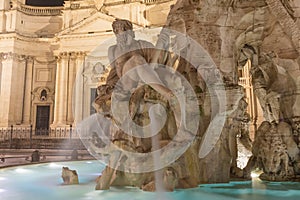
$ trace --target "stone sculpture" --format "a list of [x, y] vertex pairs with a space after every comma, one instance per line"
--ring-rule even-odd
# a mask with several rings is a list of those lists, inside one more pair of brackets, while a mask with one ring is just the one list
[[296, 90], [296, 87], [290, 75], [281, 67], [276, 64], [273, 59], [275, 58], [274, 52], [269, 54], [265, 54], [257, 55], [255, 48], [246, 44], [241, 50], [242, 55], [238, 63], [243, 66], [246, 60], [250, 59], [252, 65], [251, 66], [252, 83], [254, 92], [258, 98], [266, 120], [270, 122], [274, 122], [278, 123], [280, 119], [291, 119], [292, 107], [295, 101], [295, 97], [285, 97], [292, 93], [292, 92]]
[[0, 162], [3, 163], [5, 162], [5, 155], [4, 154], [0, 154]]
[[[178, 116], [180, 109], [178, 105], [182, 100], [168, 88], [175, 85], [184, 97], [185, 93], [182, 80], [176, 80], [171, 76], [163, 76], [162, 69], [156, 66], [160, 64], [172, 66], [187, 79], [196, 94], [197, 108], [187, 107], [186, 115], [198, 109], [201, 114], [200, 125], [190, 145], [176, 161], [159, 170], [145, 173], [134, 173], [124, 170], [129, 163], [130, 157], [120, 151], [115, 151], [109, 156], [110, 162], [98, 179], [96, 189], [108, 189], [113, 185], [122, 186], [126, 185], [135, 186], [148, 191], [158, 190], [156, 176], [157, 172], [162, 178], [160, 186], [169, 192], [177, 188], [186, 188], [195, 187], [200, 183], [229, 182], [230, 176], [241, 177], [249, 177], [251, 171], [256, 167], [263, 169], [262, 179], [271, 180], [296, 180], [299, 176], [299, 114], [295, 106], [299, 99], [295, 91], [300, 88], [295, 82], [295, 77], [289, 72], [287, 63], [295, 63], [299, 56], [298, 37], [295, 33], [299, 31], [294, 21], [293, 7], [290, 1], [260, 0], [229, 0], [215, 1], [205, 0], [195, 1], [179, 0], [171, 9], [166, 25], [162, 30], [156, 46], [159, 50], [148, 42], [135, 40], [131, 23], [126, 20], [118, 20], [112, 25], [117, 37], [117, 44], [109, 48], [109, 56], [112, 68], [105, 84], [98, 87], [98, 96], [95, 102], [96, 109], [120, 127], [112, 126], [108, 137], [111, 143], [124, 151], [136, 153], [148, 153], [167, 146], [175, 138], [181, 122], [187, 123], [182, 116]], [[265, 119], [258, 129], [253, 144], [251, 144], [245, 124], [250, 120], [245, 111], [247, 104], [243, 98], [243, 90], [238, 84], [238, 67], [242, 67], [250, 59], [251, 65], [252, 85], [262, 107]], [[153, 137], [141, 138], [128, 134], [121, 127], [127, 128], [132, 121], [140, 126], [145, 126], [152, 121], [148, 108], [157, 103], [161, 104], [166, 110], [166, 122], [157, 135]], [[253, 154], [244, 170], [237, 168], [237, 136], [240, 136], [247, 149], [252, 149]], [[95, 148], [102, 148], [106, 144], [95, 134], [93, 138]], [[120, 117], [126, 105], [129, 107], [129, 116]], [[186, 134], [176, 143], [180, 143], [190, 134], [188, 130], [184, 130]], [[192, 41], [204, 48], [199, 51]], [[114, 98], [118, 100], [118, 105], [111, 105]], [[173, 49], [173, 54], [169, 53], [170, 45]], [[157, 145], [153, 145], [153, 140], [158, 141]], [[290, 53], [282, 51], [286, 47]], [[289, 26], [292, 30], [291, 33], [287, 32]], [[116, 110], [115, 116], [112, 112], [112, 108]], [[281, 17], [274, 15], [278, 11]], [[202, 55], [209, 53], [209, 58]], [[299, 75], [299, 65], [295, 64], [298, 68], [297, 72]], [[174, 39], [170, 44], [170, 37]], [[147, 68], [138, 68], [142, 65]], [[221, 128], [216, 128], [221, 124]]]
[[37, 150], [33, 151], [33, 153], [31, 155], [31, 162], [39, 162], [40, 160], [41, 155], [39, 151]]
[[71, 160], [78, 160], [78, 152], [75, 148], [71, 153]]
[[67, 167], [62, 167], [62, 174], [61, 176], [63, 180], [63, 183], [67, 185], [75, 184], [79, 184], [78, 175], [76, 171], [77, 170], [72, 170]]
[[280, 121], [278, 125], [274, 123], [272, 124], [266, 121], [261, 124], [258, 130], [256, 137], [253, 144], [253, 155], [244, 171], [248, 173], [256, 167], [263, 169], [263, 174], [259, 177], [265, 180], [276, 181], [299, 180], [299, 175], [296, 175], [299, 173], [300, 151], [296, 143], [293, 138], [292, 129], [288, 123]]
[[[144, 68], [134, 68], [137, 66], [148, 65], [153, 57], [153, 45], [143, 40], [134, 40], [134, 35], [131, 22], [124, 20], [116, 20], [113, 24], [114, 31], [117, 37], [117, 45], [113, 46], [109, 48], [109, 55], [112, 65], [112, 69], [108, 77], [107, 85], [98, 87], [99, 95], [95, 102], [103, 112], [110, 112], [110, 95], [115, 87], [116, 82], [131, 69], [132, 75], [131, 80], [128, 79], [121, 83], [122, 89], [117, 97], [126, 104], [127, 103], [126, 94], [122, 93], [123, 91], [136, 89], [131, 96], [130, 105], [130, 115], [135, 123], [142, 125], [148, 123], [150, 119], [146, 110], [142, 110], [141, 107], [145, 109], [154, 103], [159, 102], [167, 108], [172, 94], [168, 88], [162, 86], [163, 84], [159, 78], [156, 71], [152, 70], [151, 65]], [[150, 185], [146, 186], [149, 183], [143, 181], [145, 175], [139, 175], [129, 174], [116, 169], [120, 168], [122, 164], [122, 159], [126, 159], [127, 156], [117, 155], [113, 168], [107, 166], [97, 184], [96, 189], [108, 189], [110, 185], [119, 185], [128, 184], [139, 177], [140, 180], [133, 183], [133, 185], [149, 190], [153, 189]], [[125, 150], [135, 152], [148, 152], [153, 148], [151, 144], [151, 139], [142, 139], [130, 136], [119, 129], [114, 129], [111, 134], [111, 139], [114, 144]], [[174, 121], [174, 115], [169, 112], [170, 117], [167, 121], [172, 121], [169, 126], [166, 126], [158, 137], [160, 137], [160, 146], [171, 138], [167, 133], [175, 132], [177, 127]], [[137, 88], [137, 83], [135, 80], [147, 82], [162, 83], [160, 84], [151, 84]], [[175, 184], [169, 184], [169, 179], [166, 177], [166, 189], [171, 190], [175, 189]], [[153, 179], [153, 174], [150, 174], [145, 177], [150, 180]], [[166, 62], [165, 57], [169, 55], [163, 56], [162, 61], [158, 58], [160, 63]], [[127, 119], [119, 119], [118, 123], [122, 124]], [[120, 106], [119, 112], [125, 112]]]
[[[175, 79], [171, 76], [162, 76], [162, 68], [155, 68], [155, 70], [150, 72], [157, 79], [152, 82], [158, 82], [162, 81], [166, 87], [158, 87], [151, 84], [136, 88], [136, 83], [122, 82], [121, 86], [132, 87], [123, 89], [115, 98], [119, 99], [117, 112], [122, 113], [124, 108], [129, 100], [129, 108], [130, 116], [137, 125], [144, 126], [150, 122], [149, 113], [149, 108], [156, 103], [160, 103], [164, 107], [167, 112], [167, 121], [159, 134], [151, 138], [139, 138], [131, 136], [119, 129], [114, 127], [110, 129], [110, 139], [113, 144], [126, 151], [133, 152], [148, 153], [164, 147], [174, 140], [179, 127], [179, 123], [183, 120], [178, 116], [177, 103], [181, 100], [176, 99], [172, 100], [173, 96], [167, 88], [176, 86], [178, 93], [183, 91], [179, 89], [183, 86], [180, 79]], [[201, 137], [205, 133], [205, 128], [201, 128], [196, 132], [195, 139], [187, 150], [172, 164], [160, 170], [148, 173], [134, 174], [122, 171], [122, 169], [128, 157], [120, 152], [116, 152], [110, 156], [111, 161], [109, 165], [98, 179], [96, 189], [106, 190], [112, 185], [131, 185], [136, 186], [148, 191], [152, 191], [156, 190], [156, 181], [155, 173], [161, 173], [162, 181], [161, 187], [165, 190], [172, 191], [176, 188], [185, 188], [196, 187], [200, 182], [201, 176], [205, 176], [208, 180], [214, 176], [216, 182], [228, 181], [231, 161], [236, 159], [236, 145], [226, 151], [226, 157], [227, 161], [222, 163], [223, 167], [228, 168], [228, 174], [221, 176], [215, 174], [211, 171], [207, 172], [199, 172], [200, 162], [206, 162], [205, 159], [200, 160], [198, 156]], [[134, 44], [142, 48], [135, 52], [134, 47], [130, 47], [129, 55], [123, 54], [116, 59], [111, 56], [116, 54], [115, 49], [122, 49], [122, 46], [113, 46], [109, 48], [109, 56], [113, 66], [108, 77], [106, 85], [98, 86], [98, 96], [95, 102], [98, 111], [104, 113], [108, 117], [113, 117], [110, 109], [111, 103], [110, 94], [114, 91], [120, 91], [120, 85], [118, 82], [126, 72], [121, 68], [127, 67], [135, 71], [134, 66], [143, 65], [153, 62], [157, 63], [166, 64], [175, 63], [173, 59], [179, 59], [179, 64], [177, 69], [191, 84], [200, 103], [199, 109], [204, 106], [206, 86], [202, 77], [206, 78], [200, 69], [195, 68], [192, 64], [201, 62], [191, 49], [196, 48], [188, 43], [182, 43], [182, 33], [175, 33], [175, 43], [172, 44], [178, 54], [172, 57], [167, 50], [157, 50], [149, 43], [145, 41], [136, 41], [131, 38]], [[239, 113], [238, 103], [241, 98], [239, 86], [230, 89], [238, 93], [231, 96], [234, 106], [226, 108], [230, 112], [234, 126], [239, 126], [235, 119], [244, 115], [244, 105]], [[132, 28], [129, 21], [123, 20], [118, 20], [113, 26], [117, 25], [119, 29], [129, 31], [129, 36], [133, 37]], [[169, 32], [163, 29], [159, 42], [166, 42], [174, 32]], [[213, 114], [209, 111], [204, 113], [206, 120], [204, 123], [207, 128], [210, 118], [217, 114], [217, 111]], [[214, 84], [221, 84], [214, 75], [209, 81], [209, 87], [215, 87]], [[183, 54], [193, 56], [192, 61], [188, 62], [179, 56]], [[120, 125], [129, 119], [120, 118], [117, 113], [116, 123]], [[136, 70], [131, 77], [132, 81], [143, 74]], [[230, 135], [234, 142], [239, 130], [235, 129]], [[212, 94], [214, 104], [218, 104], [218, 94]], [[195, 107], [187, 107], [188, 111], [183, 111], [191, 114], [195, 111]], [[189, 136], [184, 136], [174, 141], [179, 143], [185, 140]], [[130, 100], [126, 96], [125, 91], [130, 89], [131, 93]], [[179, 26], [185, 28], [184, 21], [179, 20]], [[225, 141], [228, 133], [223, 131], [222, 137]], [[176, 20], [171, 16], [169, 27]], [[98, 146], [100, 139], [99, 137], [94, 145]], [[158, 141], [157, 147], [153, 143], [153, 139]], [[208, 109], [211, 100], [206, 100]], [[184, 128], [185, 133], [189, 135], [190, 133]], [[138, 80], [148, 82], [140, 77]], [[234, 160], [232, 165], [236, 167], [236, 163]], [[118, 36], [118, 30], [114, 31]], [[226, 144], [232, 146], [231, 142]], [[206, 67], [210, 70], [213, 67]], [[117, 39], [117, 43], [122, 39]], [[186, 122], [182, 122], [184, 127]], [[220, 141], [218, 145], [223, 145]], [[208, 164], [204, 171], [209, 167]], [[183, 32], [184, 28], [179, 30]], [[127, 37], [123, 35], [123, 39]], [[134, 54], [138, 53], [138, 57]], [[211, 62], [207, 59], [207, 63]], [[213, 152], [210, 156], [214, 156]]]
[[[299, 161], [295, 161], [295, 157], [298, 157], [299, 151], [296, 125], [299, 114], [297, 107], [299, 85], [296, 84], [297, 76], [299, 76], [299, 65], [297, 66], [298, 70], [293, 71], [289, 71], [289, 63], [293, 63], [295, 59], [299, 58], [298, 45], [298, 37], [299, 29], [294, 21], [294, 13], [291, 1], [281, 1], [265, 0], [265, 1], [255, 1], [255, 10], [249, 9], [250, 3], [235, 1], [234, 7], [236, 12], [244, 12], [242, 17], [236, 21], [236, 37], [235, 45], [237, 62], [240, 66], [244, 65], [246, 60], [250, 60], [251, 66], [252, 83], [254, 91], [260, 103], [265, 119], [269, 122], [263, 122], [257, 131], [252, 149], [253, 156], [249, 161], [247, 166], [243, 171], [249, 176], [250, 170], [254, 163], [264, 171], [262, 178], [269, 180], [296, 180], [299, 175], [296, 167]], [[289, 49], [287, 53], [283, 53], [283, 49]], [[273, 41], [277, 41], [276, 45]]]

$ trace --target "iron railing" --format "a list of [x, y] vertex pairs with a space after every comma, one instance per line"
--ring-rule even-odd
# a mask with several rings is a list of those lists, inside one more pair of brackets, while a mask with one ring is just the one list
[[76, 130], [72, 126], [68, 127], [59, 128], [39, 129], [33, 129], [33, 126], [27, 127], [20, 127], [11, 125], [13, 126], [4, 128], [0, 128], [0, 148], [8, 148], [12, 149], [25, 148], [34, 148], [57, 149], [74, 149], [76, 146], [76, 149], [85, 149], [78, 135]]

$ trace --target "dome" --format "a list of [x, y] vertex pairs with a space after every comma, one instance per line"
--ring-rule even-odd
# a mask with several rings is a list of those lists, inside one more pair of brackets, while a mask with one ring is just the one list
[[64, 2], [64, 0], [26, 0], [26, 5], [35, 6], [63, 6]]

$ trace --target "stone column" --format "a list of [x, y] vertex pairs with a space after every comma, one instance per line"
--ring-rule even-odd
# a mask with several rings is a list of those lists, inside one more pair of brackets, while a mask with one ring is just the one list
[[67, 107], [67, 89], [68, 79], [67, 75], [68, 69], [68, 61], [69, 57], [68, 53], [62, 53], [59, 58], [57, 65], [56, 75], [55, 96], [55, 100], [54, 119], [53, 126], [64, 126], [66, 125]]
[[14, 111], [14, 120], [16, 124], [20, 124], [22, 123], [23, 115], [24, 94], [25, 90], [25, 81], [26, 71], [25, 73], [26, 67], [26, 60], [24, 56], [16, 55], [15, 65], [14, 74], [12, 78], [12, 88], [14, 101], [13, 105]]
[[0, 59], [1, 57], [2, 63], [1, 83], [1, 87], [0, 110], [1, 110], [0, 115], [0, 126], [5, 127], [10, 126], [13, 122], [13, 112], [11, 112], [13, 105], [11, 100], [13, 99], [12, 88], [12, 79], [14, 70], [13, 69], [13, 53], [9, 52], [11, 53], [2, 53]]
[[0, 32], [4, 32], [6, 27], [6, 15], [4, 10], [3, 10], [1, 11], [0, 12]]
[[15, 10], [10, 10], [6, 12], [5, 11], [6, 17], [6, 31], [15, 31], [16, 27], [16, 19], [17, 11]]
[[61, 64], [61, 58], [59, 55], [57, 62], [56, 71], [55, 88], [55, 94], [54, 111], [54, 117], [52, 126], [56, 126], [58, 122], [59, 105], [59, 98], [58, 96], [60, 88], [59, 86], [59, 82], [61, 78], [60, 79], [61, 74], [60, 76]]
[[74, 117], [74, 124], [75, 126], [77, 122], [78, 124], [83, 118], [83, 91], [84, 86], [83, 88], [84, 81], [83, 78], [83, 68], [85, 56], [86, 55], [83, 52], [77, 53], [76, 66], [76, 80], [74, 85], [75, 97]]
[[8, 10], [9, 8], [9, 1], [0, 1], [0, 10]]
[[8, 9], [9, 11], [9, 1], [0, 1], [0, 32], [4, 32], [6, 29], [7, 17], [6, 14]]
[[72, 124], [74, 122], [73, 111], [74, 107], [73, 109], [74, 95], [74, 84], [76, 76], [76, 54], [73, 52], [70, 57], [69, 63], [68, 80], [68, 94], [67, 117], [67, 122], [68, 124]]
[[12, 18], [12, 16], [11, 12], [7, 11], [9, 12], [5, 12], [5, 16], [3, 17], [7, 20], [6, 21], [4, 29], [5, 27], [5, 31], [10, 30]]
[[23, 111], [24, 111], [23, 116], [23, 121], [24, 125], [30, 125], [31, 123], [32, 104], [31, 100], [32, 94], [32, 87], [33, 73], [33, 69], [34, 61], [32, 57], [28, 57], [26, 61], [26, 71], [25, 90], [24, 99], [23, 106], [24, 104]]
[[[0, 109], [1, 110], [0, 115], [0, 126], [7, 126], [14, 125], [21, 122], [21, 117], [19, 120], [18, 116], [22, 114], [22, 100], [23, 91], [22, 84], [20, 89], [20, 83], [23, 79], [24, 82], [24, 74], [22, 74], [22, 66], [19, 71], [18, 62], [18, 58], [19, 56], [11, 52], [7, 53], [1, 53], [0, 58], [2, 64], [1, 83]], [[16, 104], [20, 103], [21, 106]], [[19, 76], [20, 74], [20, 78], [16, 78]], [[18, 122], [15, 122], [17, 118]]]

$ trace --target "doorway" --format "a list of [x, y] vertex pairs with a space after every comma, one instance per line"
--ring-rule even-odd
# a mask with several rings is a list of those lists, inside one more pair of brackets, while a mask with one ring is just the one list
[[50, 110], [50, 106], [48, 105], [42, 106], [37, 106], [36, 119], [36, 135], [49, 135], [49, 126]]

